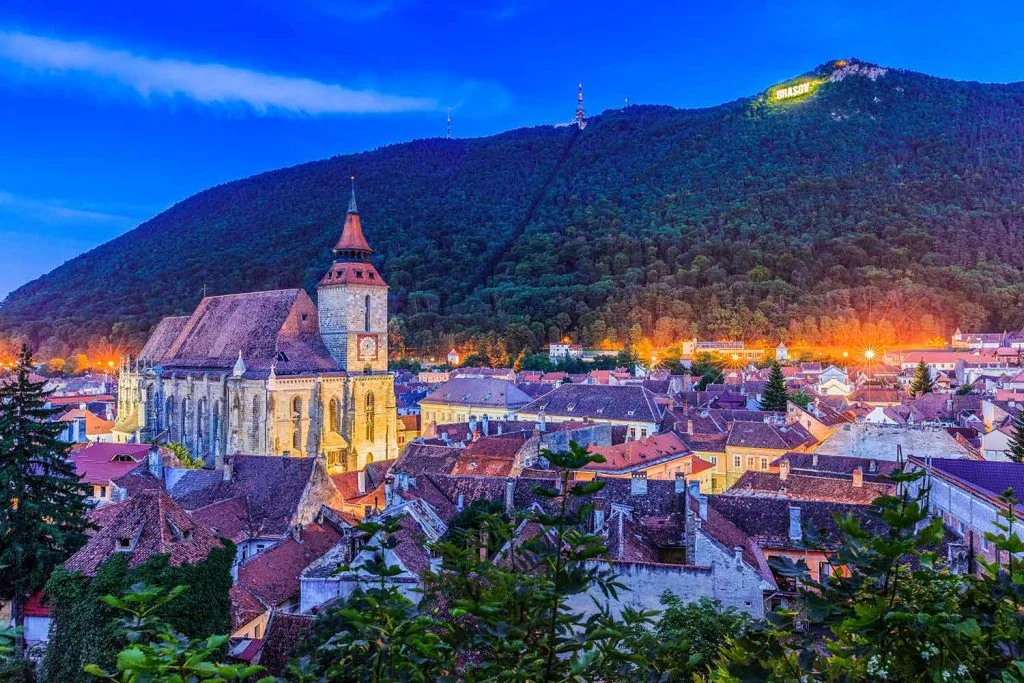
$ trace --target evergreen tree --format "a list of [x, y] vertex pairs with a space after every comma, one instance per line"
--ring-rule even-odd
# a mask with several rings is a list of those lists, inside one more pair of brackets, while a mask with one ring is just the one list
[[1019, 409], [1012, 422], [1013, 428], [1013, 435], [1009, 441], [1008, 445], [1007, 456], [1016, 463], [1024, 463], [1024, 410]]
[[911, 393], [916, 396], [920, 396], [932, 392], [934, 388], [934, 383], [931, 377], [930, 370], [928, 366], [922, 358], [916, 367], [913, 380], [910, 389]]
[[[35, 591], [43, 586], [52, 569], [85, 543], [85, 532], [89, 527], [86, 487], [79, 482], [74, 466], [66, 457], [70, 446], [58, 438], [63, 429], [63, 424], [50, 420], [54, 411], [44, 407], [47, 396], [42, 382], [31, 382], [32, 357], [28, 348], [23, 346], [17, 362], [16, 374], [0, 385], [0, 496], [4, 499], [0, 509], [0, 594], [11, 601], [12, 621], [17, 628], [24, 625], [24, 602]], [[24, 643], [19, 630], [16, 652], [22, 652]]]
[[783, 411], [787, 410], [788, 395], [784, 376], [781, 367], [777, 361], [773, 361], [771, 365], [771, 371], [762, 396], [761, 403], [761, 409], [768, 411]]

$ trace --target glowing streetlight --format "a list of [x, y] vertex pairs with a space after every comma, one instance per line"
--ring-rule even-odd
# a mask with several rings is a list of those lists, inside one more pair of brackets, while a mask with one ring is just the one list
[[848, 358], [849, 354], [847, 351], [843, 351], [842, 353], [842, 357], [844, 358]]
[[735, 362], [739, 360], [739, 356], [736, 354], [732, 354], [731, 358], [733, 362]]
[[868, 360], [872, 360], [875, 356], [875, 352], [874, 350], [869, 348], [864, 351], [864, 357]]

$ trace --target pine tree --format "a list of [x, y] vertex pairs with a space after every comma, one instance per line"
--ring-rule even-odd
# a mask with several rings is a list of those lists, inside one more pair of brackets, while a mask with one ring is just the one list
[[1007, 456], [1016, 463], [1024, 463], [1024, 410], [1019, 409], [1012, 422], [1013, 428], [1013, 434], [1008, 443]]
[[761, 409], [768, 411], [783, 411], [787, 410], [788, 395], [784, 376], [780, 365], [777, 361], [773, 361], [771, 365], [771, 371], [761, 398]]
[[930, 369], [922, 358], [916, 367], [913, 380], [910, 389], [911, 393], [916, 396], [920, 396], [932, 392], [934, 388], [934, 383], [931, 377]]
[[[0, 385], [0, 498], [4, 498], [0, 506], [0, 594], [11, 601], [12, 620], [15, 626], [23, 626], [25, 600], [43, 586], [53, 568], [85, 543], [85, 531], [91, 527], [88, 519], [87, 488], [80, 483], [73, 464], [66, 459], [70, 445], [58, 439], [64, 425], [51, 419], [54, 411], [44, 407], [47, 396], [42, 382], [31, 382], [32, 355], [24, 345], [18, 358], [15, 376]], [[20, 635], [15, 650], [20, 655], [24, 645]]]

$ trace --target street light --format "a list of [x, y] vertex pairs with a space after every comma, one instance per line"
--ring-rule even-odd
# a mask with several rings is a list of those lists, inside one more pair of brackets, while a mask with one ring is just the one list
[[864, 351], [864, 357], [868, 360], [872, 360], [875, 356], [875, 352], [874, 350], [869, 348]]

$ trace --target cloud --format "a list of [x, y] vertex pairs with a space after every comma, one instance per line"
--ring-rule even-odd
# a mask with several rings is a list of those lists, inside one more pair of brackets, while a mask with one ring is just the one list
[[132, 217], [82, 208], [71, 207], [59, 200], [31, 198], [0, 190], [0, 211], [4, 211], [46, 222], [54, 222], [72, 224], [108, 224], [125, 225], [137, 221]]
[[43, 72], [82, 74], [96, 78], [111, 80], [134, 90], [144, 97], [154, 95], [186, 97], [204, 104], [243, 104], [260, 113], [279, 112], [313, 115], [352, 113], [387, 113], [437, 110], [440, 105], [432, 98], [388, 94], [369, 90], [358, 90], [305, 78], [285, 76], [221, 64], [141, 56], [125, 50], [109, 49], [86, 42], [76, 42], [22, 33], [0, 31], [0, 59]]

